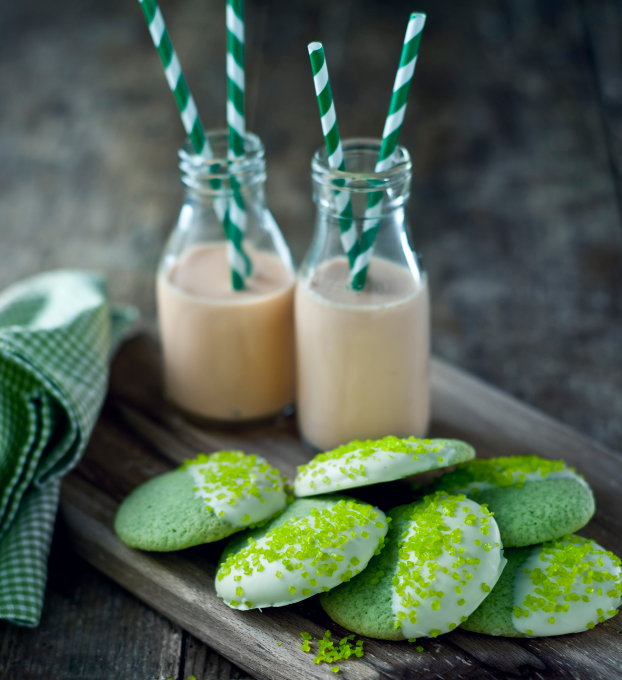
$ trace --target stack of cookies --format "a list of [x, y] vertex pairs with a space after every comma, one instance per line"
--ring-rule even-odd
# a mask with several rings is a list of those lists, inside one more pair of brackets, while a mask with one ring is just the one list
[[[292, 494], [285, 478], [262, 458], [237, 452], [220, 452], [186, 462], [180, 469], [153, 479], [135, 490], [120, 506], [114, 526], [119, 536], [129, 546], [147, 550], [174, 550], [219, 540], [237, 532], [223, 551], [216, 578], [216, 592], [228, 606], [240, 610], [287, 605], [319, 594], [322, 606], [334, 621], [357, 634], [389, 640], [435, 637], [459, 627], [480, 633], [516, 637], [556, 635], [586, 630], [614, 615], [622, 599], [621, 560], [594, 542], [575, 535], [595, 513], [594, 496], [584, 479], [565, 463], [531, 456], [478, 460], [472, 447], [456, 439], [386, 439], [355, 442], [318, 455], [298, 470]], [[453, 466], [450, 470], [413, 495], [413, 502], [386, 511], [357, 499], [356, 489]]]

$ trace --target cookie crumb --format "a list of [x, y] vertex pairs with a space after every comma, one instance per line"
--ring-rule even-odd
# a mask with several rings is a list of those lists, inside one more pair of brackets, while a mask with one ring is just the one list
[[[331, 663], [344, 659], [348, 659], [353, 655], [360, 658], [364, 655], [364, 641], [360, 639], [356, 641], [355, 646], [351, 645], [356, 635], [352, 634], [343, 638], [336, 644], [330, 639], [332, 635], [331, 631], [327, 630], [322, 638], [318, 640], [319, 649], [317, 654], [314, 659], [314, 664]], [[313, 639], [309, 633], [305, 632], [299, 633], [303, 639], [301, 647], [302, 651], [311, 652], [310, 644]], [[340, 667], [336, 665], [331, 667], [331, 672], [336, 673], [340, 672]]]

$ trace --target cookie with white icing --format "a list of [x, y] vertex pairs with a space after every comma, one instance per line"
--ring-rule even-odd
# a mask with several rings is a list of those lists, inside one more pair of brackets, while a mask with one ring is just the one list
[[581, 475], [562, 461], [553, 461], [534, 456], [517, 456], [474, 460], [457, 466], [455, 470], [440, 477], [429, 489], [453, 494], [462, 493], [480, 503], [486, 504], [493, 514], [498, 525], [504, 547], [521, 547], [555, 539], [578, 530], [586, 524], [594, 514], [595, 504], [593, 493]]
[[224, 451], [208, 455], [200, 454], [196, 459], [187, 461], [177, 470], [157, 476], [138, 487], [122, 502], [115, 518], [115, 532], [124, 543], [135, 548], [156, 551], [172, 551], [219, 540], [239, 531], [266, 521], [286, 508], [285, 478], [260, 456], [246, 455], [240, 451]]
[[620, 559], [591, 540], [569, 535], [557, 540], [526, 548], [506, 550], [508, 562], [500, 579], [490, 595], [461, 627], [468, 630], [486, 634], [513, 637], [538, 637], [582, 632], [615, 615], [622, 600], [622, 573]]
[[473, 459], [475, 455], [474, 449], [464, 442], [452, 439], [417, 439], [413, 437], [401, 439], [391, 436], [378, 440], [354, 441], [328, 452], [318, 454], [308, 463], [299, 467], [294, 486], [296, 496], [303, 497], [339, 492], [348, 489], [396, 480], [415, 474], [443, 468]]
[[388, 526], [384, 513], [379, 509], [343, 496], [329, 496], [319, 499], [299, 499], [290, 505], [283, 514], [262, 527], [235, 537], [227, 546], [221, 558], [215, 581], [216, 593], [228, 606], [242, 610], [291, 604], [331, 589], [349, 580], [365, 568], [371, 558], [382, 549]]
[[353, 632], [375, 638], [394, 640], [436, 636], [452, 630], [465, 621], [493, 589], [505, 565], [498, 529], [494, 519], [487, 509], [462, 495], [454, 496], [436, 494], [425, 498], [422, 503], [399, 506], [388, 513], [391, 524], [385, 547], [379, 555], [374, 557], [363, 572], [345, 584], [320, 597], [324, 609], [335, 622]]

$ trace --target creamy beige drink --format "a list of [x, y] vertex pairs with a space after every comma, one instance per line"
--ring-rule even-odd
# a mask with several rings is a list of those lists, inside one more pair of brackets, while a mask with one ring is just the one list
[[347, 288], [349, 270], [346, 258], [338, 257], [321, 264], [308, 280], [301, 280], [297, 283], [295, 309], [297, 365], [297, 403], [299, 423], [303, 437], [316, 448], [328, 450], [354, 439], [380, 438], [386, 435], [405, 436], [422, 436], [427, 428], [429, 417], [428, 359], [429, 347], [429, 304], [426, 278], [416, 279], [408, 268], [375, 256], [370, 263], [365, 290], [357, 292]]
[[294, 400], [293, 275], [276, 255], [245, 246], [253, 264], [253, 273], [242, 292], [231, 289], [225, 242], [195, 246], [189, 250], [166, 271], [163, 267], [158, 276], [157, 291], [160, 328], [164, 352], [165, 386], [168, 397], [185, 410], [209, 418], [229, 421], [264, 417], [278, 412]]

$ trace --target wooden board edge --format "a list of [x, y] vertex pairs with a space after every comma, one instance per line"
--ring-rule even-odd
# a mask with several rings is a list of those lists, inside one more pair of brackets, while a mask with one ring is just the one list
[[[300, 631], [306, 630], [316, 638], [322, 638], [324, 628], [286, 608], [268, 618], [256, 610], [249, 612], [227, 611], [227, 617], [215, 614], [215, 608], [226, 607], [214, 594], [206, 594], [205, 575], [200, 565], [183, 558], [183, 553], [147, 553], [131, 549], [120, 542], [112, 528], [117, 502], [73, 473], [65, 479], [62, 487], [59, 515], [67, 531], [71, 548], [85, 560], [150, 606], [259, 680], [289, 680], [293, 677], [303, 677], [309, 680], [325, 680], [334, 676], [327, 664], [316, 666], [308, 655], [300, 653]], [[391, 677], [375, 670], [370, 664], [374, 658], [368, 658], [366, 663], [353, 664], [351, 668], [342, 668], [341, 677], [348, 680], [382, 679]], [[214, 578], [212, 567], [209, 583]]]

